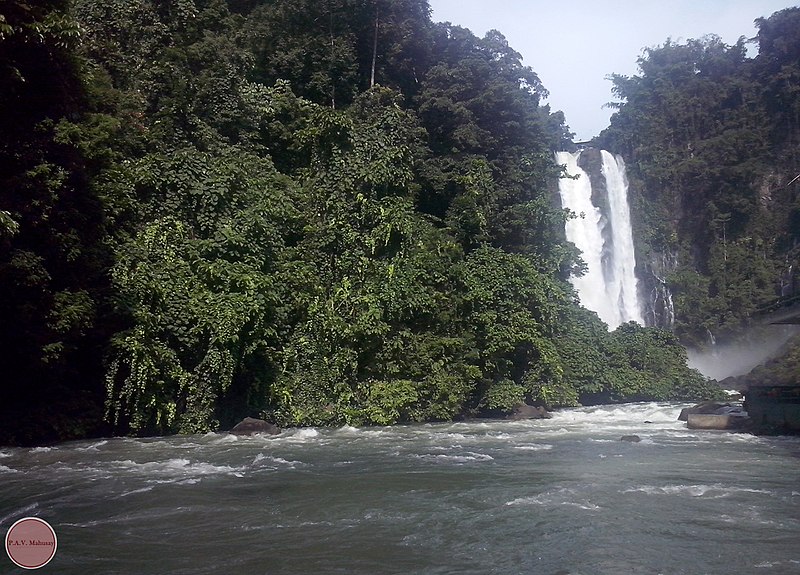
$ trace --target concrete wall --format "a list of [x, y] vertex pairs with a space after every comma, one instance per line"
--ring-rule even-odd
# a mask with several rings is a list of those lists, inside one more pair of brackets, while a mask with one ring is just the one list
[[753, 387], [745, 391], [745, 408], [752, 422], [756, 429], [781, 431], [800, 432], [800, 386], [792, 387], [765, 387]]

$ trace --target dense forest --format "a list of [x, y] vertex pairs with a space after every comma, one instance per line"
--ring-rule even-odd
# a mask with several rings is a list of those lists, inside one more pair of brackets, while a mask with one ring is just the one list
[[568, 277], [582, 272], [580, 256], [564, 236], [564, 219], [577, 216], [561, 209], [554, 191], [563, 172], [552, 152], [572, 146], [564, 115], [541, 103], [547, 89], [498, 31], [481, 38], [453, 24], [431, 22], [428, 0], [104, 0], [10, 0], [0, 10], [0, 349], [5, 372], [0, 407], [0, 443], [30, 443], [102, 434], [194, 433], [227, 428], [245, 415], [260, 416], [283, 425], [370, 425], [501, 414], [522, 401], [553, 407], [602, 402], [710, 398], [720, 390], [687, 365], [683, 342], [741, 327], [795, 261], [800, 223], [800, 204], [789, 174], [798, 173], [800, 28], [794, 8], [759, 21], [759, 56], [748, 58], [743, 41], [731, 48], [712, 38], [651, 49], [640, 61], [641, 76], [613, 78], [622, 103], [598, 143], [624, 155], [632, 168], [643, 268], [676, 296], [676, 324], [645, 328], [629, 322], [610, 333], [596, 315], [581, 307]]
[[[615, 93], [621, 100], [609, 126], [597, 141], [625, 157], [635, 195], [633, 202], [640, 276], [645, 280], [655, 323], [672, 330], [687, 346], [709, 349], [716, 343], [756, 342], [771, 337], [769, 329], [757, 331], [759, 309], [777, 298], [800, 294], [800, 130], [800, 8], [790, 8], [756, 20], [757, 37], [728, 46], [715, 36], [679, 43], [668, 41], [658, 47], [645, 50], [639, 61], [638, 76], [611, 76]], [[665, 309], [668, 301], [674, 302], [674, 316]], [[748, 57], [748, 47], [757, 54]]]

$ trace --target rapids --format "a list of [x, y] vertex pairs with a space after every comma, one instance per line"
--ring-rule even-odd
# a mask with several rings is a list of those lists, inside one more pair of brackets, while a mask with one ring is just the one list
[[[546, 421], [484, 421], [370, 428], [289, 429], [274, 437], [239, 437], [221, 434], [140, 439], [118, 438], [61, 444], [42, 448], [0, 448], [0, 528], [4, 534], [15, 520], [29, 515], [47, 520], [58, 534], [58, 553], [46, 569], [59, 574], [402, 574], [662, 574], [666, 575], [795, 574], [800, 572], [800, 439], [689, 430], [676, 419], [682, 405], [645, 403], [562, 410]], [[0, 573], [23, 573], [2, 557]], [[621, 435], [639, 435], [639, 443], [620, 441]]]

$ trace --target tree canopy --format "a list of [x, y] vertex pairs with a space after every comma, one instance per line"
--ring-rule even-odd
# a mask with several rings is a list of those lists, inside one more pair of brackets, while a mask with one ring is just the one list
[[561, 172], [552, 155], [571, 138], [563, 115], [541, 103], [547, 92], [538, 77], [496, 30], [479, 39], [464, 28], [431, 21], [427, 0], [354, 0], [296, 1], [218, 0], [29, 2], [12, 0], [0, 10], [0, 313], [0, 348], [8, 371], [0, 413], [0, 441], [24, 443], [100, 434], [194, 433], [227, 428], [246, 415], [265, 417], [284, 425], [360, 425], [437, 420], [506, 411], [524, 399], [554, 408], [584, 402], [709, 397], [715, 389], [687, 366], [682, 346], [668, 332], [629, 324], [610, 334], [596, 316], [580, 307], [567, 279], [576, 257], [562, 230], [567, 217], [552, 193]]
[[[734, 341], [750, 326], [753, 314], [763, 304], [796, 289], [800, 237], [798, 193], [800, 118], [800, 51], [800, 8], [790, 8], [755, 21], [759, 31], [753, 42], [741, 38], [735, 45], [726, 45], [716, 35], [677, 43], [670, 40], [643, 53], [637, 76], [611, 76], [615, 94], [621, 99], [608, 127], [597, 142], [625, 156], [630, 176], [639, 195], [633, 201], [642, 272], [654, 294], [666, 285], [674, 297], [676, 322], [671, 327], [685, 344], [705, 348], [713, 341]], [[757, 43], [757, 56], [748, 56], [748, 42]]]

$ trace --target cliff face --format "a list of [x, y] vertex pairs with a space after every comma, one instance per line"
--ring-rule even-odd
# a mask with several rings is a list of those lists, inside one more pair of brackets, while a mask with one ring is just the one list
[[730, 47], [714, 37], [648, 49], [639, 64], [640, 73], [633, 77], [614, 76], [615, 90], [623, 102], [596, 143], [625, 157], [634, 194], [631, 201], [639, 274], [646, 294], [648, 323], [671, 328], [685, 345], [701, 348], [742, 339], [759, 308], [772, 300], [796, 292], [800, 245], [800, 95], [795, 87], [800, 83], [800, 8], [791, 8], [758, 20], [758, 57], [749, 58], [744, 41]]
[[737, 187], [737, 191], [751, 198], [752, 208], [745, 216], [730, 212], [719, 213], [716, 204], [727, 201], [722, 190], [709, 194], [704, 212], [693, 211], [686, 206], [696, 201], [693, 195], [701, 192], [688, 186], [676, 198], [685, 209], [672, 217], [667, 216], [659, 186], [643, 175], [640, 166], [632, 167], [632, 213], [637, 252], [637, 274], [641, 283], [647, 323], [675, 331], [685, 345], [702, 349], [715, 343], [736, 342], [744, 337], [760, 308], [777, 298], [796, 295], [800, 286], [800, 240], [792, 216], [800, 196], [795, 184], [788, 185], [794, 175], [790, 171], [778, 169], [773, 164], [759, 167], [769, 174], [754, 178], [744, 187]]
[[642, 284], [643, 300], [645, 308], [645, 318], [648, 325], [660, 327], [665, 329], [672, 330], [675, 322], [675, 313], [674, 300], [668, 279], [678, 268], [678, 259], [677, 255], [666, 250], [661, 252], [652, 251], [644, 256], [638, 269], [641, 270], [640, 280]]
[[602, 163], [601, 150], [598, 148], [587, 148], [581, 152], [578, 160], [578, 164], [588, 175], [591, 183], [592, 191], [592, 202], [595, 206], [599, 207], [605, 215], [608, 210], [608, 204], [607, 200], [608, 194], [606, 185], [606, 181], [602, 173]]

